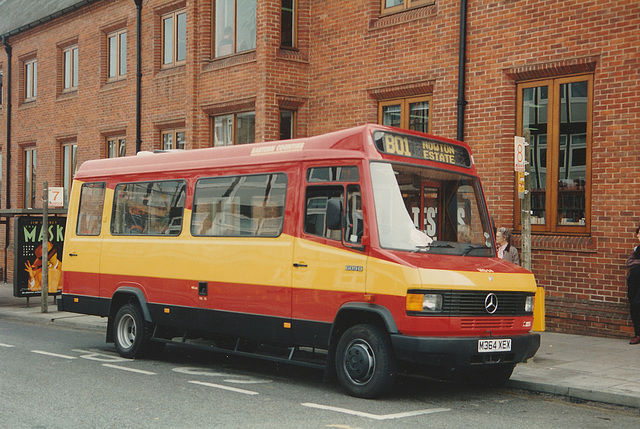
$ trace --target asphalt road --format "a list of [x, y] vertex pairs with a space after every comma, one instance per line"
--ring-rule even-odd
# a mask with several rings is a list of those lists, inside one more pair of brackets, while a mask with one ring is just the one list
[[466, 385], [403, 377], [390, 395], [379, 400], [366, 400], [346, 396], [336, 383], [322, 381], [322, 372], [250, 359], [233, 357], [171, 345], [159, 357], [149, 360], [126, 360], [116, 355], [113, 345], [104, 342], [104, 334], [2, 320], [0, 326], [0, 428], [289, 428], [461, 428], [640, 428], [639, 410], [585, 403], [572, 403], [557, 397], [531, 394], [507, 389], [473, 389]]

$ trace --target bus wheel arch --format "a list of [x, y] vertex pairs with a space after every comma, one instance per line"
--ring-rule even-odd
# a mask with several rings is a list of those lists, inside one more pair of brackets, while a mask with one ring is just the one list
[[335, 375], [343, 388], [352, 396], [367, 398], [375, 398], [387, 392], [395, 382], [397, 371], [397, 360], [391, 344], [390, 333], [397, 332], [396, 326], [390, 313], [386, 308], [369, 304], [350, 303], [339, 311], [332, 328], [327, 366], [331, 375]]
[[114, 342], [113, 327], [118, 311], [124, 306], [128, 304], [136, 306], [141, 312], [145, 325], [153, 323], [151, 317], [144, 294], [140, 289], [129, 286], [125, 286], [117, 289], [111, 299], [109, 311], [107, 331], [107, 342]]

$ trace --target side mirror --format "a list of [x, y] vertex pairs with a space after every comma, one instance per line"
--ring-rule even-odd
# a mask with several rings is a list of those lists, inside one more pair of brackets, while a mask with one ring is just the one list
[[327, 201], [326, 218], [326, 225], [327, 229], [338, 230], [342, 229], [342, 200], [338, 198], [331, 198]]

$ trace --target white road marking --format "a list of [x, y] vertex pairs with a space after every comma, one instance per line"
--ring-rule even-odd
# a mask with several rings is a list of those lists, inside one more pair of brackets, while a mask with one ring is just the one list
[[5, 343], [0, 343], [0, 347], [12, 348], [15, 347], [14, 345], [4, 344]]
[[31, 350], [31, 352], [48, 356], [57, 357], [70, 360], [77, 359], [76, 357], [72, 356], [65, 355], [48, 352], [39, 350]]
[[122, 370], [141, 374], [148, 375], [156, 375], [156, 373], [144, 370], [143, 370], [132, 368], [117, 365], [109, 364], [106, 363], [101, 365], [110, 368]]
[[313, 408], [324, 410], [333, 411], [356, 416], [363, 417], [375, 420], [386, 420], [403, 418], [435, 413], [450, 411], [448, 408], [438, 408], [423, 410], [391, 414], [384, 415], [380, 415], [368, 413], [336, 407], [310, 403], [302, 403], [303, 406]]
[[189, 381], [189, 383], [201, 385], [209, 387], [217, 388], [221, 389], [249, 395], [257, 395], [260, 393], [241, 389], [235, 388], [227, 386], [210, 383], [197, 381]]

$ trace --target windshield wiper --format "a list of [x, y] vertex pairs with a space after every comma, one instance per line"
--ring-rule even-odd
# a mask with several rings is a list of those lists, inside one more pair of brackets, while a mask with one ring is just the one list
[[427, 245], [416, 245], [416, 249], [412, 252], [424, 251], [427, 251], [432, 248], [453, 248], [454, 246], [445, 242], [441, 242], [435, 241]]
[[475, 244], [468, 244], [466, 248], [462, 254], [462, 256], [464, 256], [468, 255], [471, 251], [479, 249], [488, 249], [488, 247], [484, 245]]

